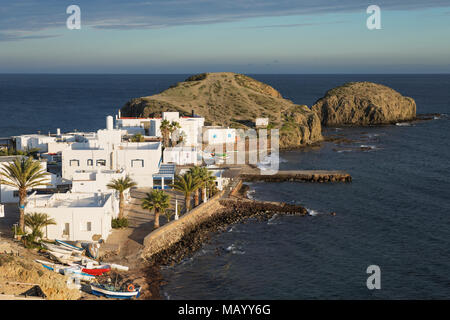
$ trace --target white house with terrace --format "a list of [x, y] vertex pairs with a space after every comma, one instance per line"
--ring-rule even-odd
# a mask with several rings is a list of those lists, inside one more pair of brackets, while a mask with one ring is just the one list
[[152, 187], [153, 183], [152, 175], [158, 172], [162, 155], [160, 142], [122, 142], [122, 138], [127, 132], [120, 129], [113, 129], [113, 119], [110, 115], [107, 119], [107, 128], [103, 130], [98, 130], [95, 135], [88, 137], [82, 142], [73, 143], [70, 147], [62, 151], [62, 177], [66, 179], [73, 180], [77, 172], [84, 171], [110, 170], [123, 172], [136, 182], [139, 187]]
[[51, 218], [55, 220], [56, 224], [47, 226], [43, 232], [46, 239], [62, 239], [74, 241], [91, 241], [101, 239], [106, 240], [111, 232], [111, 219], [118, 216], [119, 204], [115, 197], [110, 193], [56, 193], [49, 195], [42, 195], [32, 194], [28, 199], [25, 209], [25, 214], [37, 212], [46, 214]]
[[177, 122], [180, 126], [180, 128], [176, 134], [183, 137], [183, 146], [201, 146], [201, 135], [205, 120], [203, 117], [198, 116], [193, 113], [189, 116], [180, 116], [179, 112], [162, 112], [162, 117], [146, 118], [120, 117], [120, 110], [118, 116], [116, 116], [117, 128], [120, 129], [125, 130], [130, 133], [142, 133], [148, 136], [155, 137], [160, 137], [162, 136], [160, 128], [162, 121], [166, 120], [170, 122]]

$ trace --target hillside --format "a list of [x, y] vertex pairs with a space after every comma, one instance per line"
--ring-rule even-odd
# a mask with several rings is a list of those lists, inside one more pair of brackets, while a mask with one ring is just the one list
[[319, 115], [323, 125], [327, 126], [346, 125], [373, 125], [394, 123], [400, 121], [413, 120], [416, 116], [416, 104], [414, 99], [402, 95], [396, 91], [384, 85], [368, 82], [350, 82], [330, 90], [320, 99], [316, 103], [311, 109]]
[[305, 106], [298, 106], [291, 101], [283, 98], [279, 92], [270, 86], [242, 74], [228, 73], [205, 73], [190, 77], [183, 82], [178, 83], [158, 94], [150, 96], [132, 99], [121, 109], [122, 116], [137, 117], [153, 117], [160, 116], [162, 111], [178, 111], [182, 115], [190, 115], [192, 111], [204, 117], [206, 125], [218, 125], [244, 129], [252, 126], [256, 117], [266, 117], [270, 119], [271, 127], [280, 128], [280, 148], [286, 148], [302, 146], [322, 140], [320, 120], [317, 115]]

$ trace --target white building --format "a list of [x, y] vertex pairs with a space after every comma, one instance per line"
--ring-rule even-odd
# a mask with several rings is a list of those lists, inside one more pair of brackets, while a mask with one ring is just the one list
[[48, 152], [48, 143], [55, 142], [57, 138], [55, 136], [51, 136], [38, 134], [30, 134], [27, 135], [14, 136], [16, 143], [16, 149], [22, 151], [29, 149], [37, 148], [41, 152]]
[[[8, 185], [0, 184], [0, 203], [19, 203], [19, 198], [18, 189]], [[41, 186], [34, 188], [34, 190], [41, 189], [55, 188], [59, 181], [58, 177], [52, 173], [48, 173], [48, 177], [45, 182], [49, 184], [48, 186]], [[16, 158], [20, 158], [23, 156], [2, 156], [0, 159], [0, 171], [4, 164], [11, 164]], [[42, 170], [47, 171], [47, 161], [40, 161]], [[29, 190], [29, 193], [32, 193], [32, 190]]]
[[[230, 180], [229, 178], [223, 177], [225, 170], [214, 166], [207, 166], [208, 171], [210, 171], [212, 176], [216, 177], [215, 182], [217, 188], [222, 192], [223, 188], [227, 186]], [[180, 175], [187, 173], [189, 169], [181, 169], [180, 171]]]
[[136, 133], [141, 133], [143, 129], [149, 136], [156, 137], [162, 137], [160, 128], [162, 120], [166, 120], [170, 122], [177, 122], [180, 126], [179, 132], [175, 134], [184, 136], [183, 145], [188, 146], [198, 146], [201, 142], [202, 127], [204, 126], [205, 118], [194, 115], [188, 116], [190, 117], [184, 116], [180, 117], [179, 112], [162, 112], [162, 117], [148, 118], [141, 118], [121, 117], [119, 111], [119, 116], [116, 117], [118, 129], [126, 130], [127, 132]]
[[50, 195], [38, 195], [34, 194], [30, 196], [25, 207], [25, 214], [35, 212], [48, 214], [50, 218], [55, 219], [56, 225], [49, 225], [43, 230], [45, 238], [52, 239], [62, 239], [74, 241], [92, 241], [94, 235], [100, 235], [101, 239], [106, 240], [112, 230], [111, 223], [112, 218], [117, 217], [118, 209], [118, 204], [113, 195], [109, 193], [57, 193]]
[[269, 124], [269, 118], [256, 118], [255, 121], [255, 126], [258, 127], [267, 127]]
[[236, 141], [236, 130], [232, 128], [225, 128], [217, 126], [205, 126], [203, 129], [203, 142], [211, 145], [229, 143], [235, 143]]
[[172, 147], [164, 149], [163, 154], [163, 163], [173, 163], [179, 165], [196, 165], [201, 162], [201, 158], [199, 158], [198, 151], [197, 147], [178, 146]]
[[88, 137], [82, 142], [74, 143], [68, 148], [62, 151], [62, 177], [73, 181], [75, 172], [82, 170], [86, 171], [99, 170], [122, 170], [141, 187], [152, 187], [152, 174], [158, 172], [162, 154], [160, 142], [122, 142], [122, 137], [127, 131], [112, 128], [112, 117], [107, 117], [107, 130], [98, 130], [96, 134]]
[[114, 192], [114, 190], [108, 189], [107, 185], [114, 179], [118, 179], [127, 177], [124, 170], [99, 170], [80, 170], [76, 171], [73, 175], [72, 186], [71, 192], [76, 193], [95, 193], [99, 192], [104, 193], [109, 193]]

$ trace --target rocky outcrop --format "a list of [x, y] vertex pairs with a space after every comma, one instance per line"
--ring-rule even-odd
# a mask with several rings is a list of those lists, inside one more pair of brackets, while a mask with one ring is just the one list
[[386, 124], [411, 120], [416, 117], [416, 105], [414, 99], [403, 96], [396, 91], [386, 86], [369, 82], [351, 82], [330, 90], [320, 99], [315, 103], [312, 109], [319, 117], [322, 124], [327, 126], [350, 125], [367, 125]]
[[146, 97], [136, 98], [129, 101], [121, 110], [122, 116], [135, 117], [159, 117], [163, 111], [178, 111], [182, 115], [190, 115], [193, 111], [198, 115], [205, 117], [205, 124], [225, 126], [245, 129], [253, 127], [256, 117], [265, 117], [269, 118], [270, 127], [280, 129], [280, 148], [289, 148], [307, 145], [322, 140], [320, 118], [306, 106], [298, 106], [291, 101], [283, 98], [277, 90], [268, 85], [244, 75], [233, 73], [204, 73], [189, 77], [186, 81], [178, 83], [158, 94]]

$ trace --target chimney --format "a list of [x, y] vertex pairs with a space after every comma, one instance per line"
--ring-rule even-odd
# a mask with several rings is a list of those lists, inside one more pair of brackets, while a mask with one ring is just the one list
[[60, 136], [61, 135], [60, 128], [57, 128], [56, 133], [57, 136]]
[[194, 117], [195, 116], [194, 111], [192, 108], [192, 117]]
[[113, 130], [113, 117], [111, 116], [107, 116], [106, 119], [106, 129], [109, 130]]

